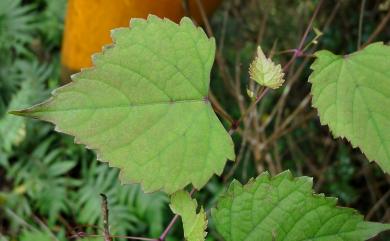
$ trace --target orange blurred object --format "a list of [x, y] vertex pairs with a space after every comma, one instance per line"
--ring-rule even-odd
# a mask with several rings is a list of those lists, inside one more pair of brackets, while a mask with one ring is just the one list
[[[185, 11], [184, 0], [69, 0], [68, 3], [62, 51], [62, 56], [61, 60], [63, 68], [63, 77], [73, 72], [79, 71], [80, 68], [88, 67], [92, 66], [91, 57], [92, 54], [101, 51], [103, 45], [111, 43], [110, 30], [116, 28], [129, 26], [129, 20], [132, 18], [146, 18], [150, 13], [161, 17], [165, 17], [177, 22], [185, 15], [185, 12], [189, 13], [198, 23], [201, 19], [201, 17], [196, 0], [189, 0]], [[211, 14], [218, 6], [221, 0], [202, 0], [203, 6], [207, 14]]]

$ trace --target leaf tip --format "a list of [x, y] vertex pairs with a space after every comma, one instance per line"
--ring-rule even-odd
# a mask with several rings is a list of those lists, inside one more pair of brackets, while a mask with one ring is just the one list
[[180, 21], [180, 25], [185, 24], [189, 24], [193, 25], [193, 21], [189, 18], [185, 16], [186, 17], [183, 17]]
[[[140, 26], [143, 26], [145, 23], [146, 22], [145, 19], [141, 18], [131, 18], [130, 21], [129, 26], [132, 28]], [[115, 31], [119, 31], [120, 33], [121, 29], [120, 27], [118, 30], [116, 28]]]
[[24, 109], [20, 110], [13, 110], [6, 112], [9, 114], [17, 116], [30, 117], [31, 117], [31, 112], [33, 112], [29, 109]]

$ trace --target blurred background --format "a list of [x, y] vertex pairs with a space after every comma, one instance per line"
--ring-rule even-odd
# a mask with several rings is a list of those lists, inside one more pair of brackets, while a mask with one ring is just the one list
[[[277, 62], [285, 65], [298, 44], [318, 1], [312, 0], [232, 0], [214, 1], [170, 1], [98, 0], [94, 1], [60, 0], [0, 0], [0, 241], [67, 241], [78, 232], [102, 234], [102, 223], [99, 193], [108, 195], [111, 234], [158, 237], [173, 216], [168, 206], [168, 197], [162, 193], [144, 194], [138, 185], [120, 185], [117, 177], [118, 171], [98, 162], [92, 152], [74, 143], [72, 137], [54, 132], [52, 125], [34, 120], [11, 116], [7, 111], [31, 106], [48, 97], [51, 90], [68, 81], [70, 74], [90, 65], [89, 54], [100, 51], [101, 45], [110, 43], [108, 29], [128, 25], [130, 17], [144, 17], [150, 12], [176, 21], [184, 15], [190, 16], [216, 38], [218, 53], [211, 76], [211, 96], [215, 107], [236, 120], [248, 106], [256, 86], [248, 77], [248, 68], [258, 45]], [[358, 38], [363, 44], [376, 41], [390, 41], [390, 0], [330, 0], [323, 3], [308, 38], [305, 54], [290, 67], [284, 87], [270, 92], [252, 112], [233, 136], [236, 145], [237, 161], [227, 165], [222, 177], [213, 177], [210, 183], [195, 196], [207, 210], [214, 206], [227, 183], [234, 178], [244, 183], [265, 170], [275, 174], [289, 168], [295, 175], [314, 176], [314, 190], [339, 198], [339, 205], [356, 208], [369, 221], [390, 222], [390, 177], [384, 174], [375, 163], [369, 163], [360, 151], [351, 147], [346, 140], [333, 139], [327, 127], [321, 126], [315, 110], [311, 107], [308, 78], [315, 49], [327, 49], [340, 55], [358, 50]], [[183, 240], [181, 225], [177, 224], [167, 240]], [[221, 240], [210, 220], [208, 240]], [[383, 233], [373, 240], [390, 240], [390, 232]], [[202, 18], [201, 12], [208, 13], [209, 19]], [[103, 240], [89, 237], [84, 240]], [[359, 29], [359, 18], [363, 22]], [[228, 128], [229, 123], [222, 120]]]

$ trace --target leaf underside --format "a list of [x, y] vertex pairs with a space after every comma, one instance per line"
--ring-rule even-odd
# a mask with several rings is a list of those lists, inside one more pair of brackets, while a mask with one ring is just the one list
[[254, 180], [243, 186], [237, 181], [233, 181], [227, 192], [219, 201], [216, 208], [212, 210], [212, 216], [218, 231], [226, 241], [253, 241], [257, 240], [268, 241], [315, 241], [363, 241], [386, 229], [390, 229], [390, 225], [363, 221], [363, 217], [353, 209], [336, 207], [337, 199], [318, 194], [313, 194], [312, 187], [312, 179], [308, 177], [293, 178], [290, 172], [286, 171], [274, 177], [270, 177], [269, 173], [264, 173]]
[[73, 82], [54, 91], [53, 97], [46, 102], [21, 111], [14, 112], [14, 114], [24, 115], [48, 121], [56, 124], [56, 130], [75, 136], [75, 142], [85, 144], [88, 148], [96, 150], [99, 160], [108, 162], [110, 166], [121, 168], [120, 180], [124, 183], [141, 183], [146, 193], [162, 189], [168, 193], [173, 193], [191, 183], [195, 187], [200, 189], [214, 173], [221, 174], [227, 158], [234, 160], [233, 142], [214, 112], [208, 100], [209, 77], [215, 54], [215, 39], [209, 39], [201, 29], [196, 27], [189, 18], [183, 18], [179, 25], [167, 19], [163, 19], [150, 15], [147, 20], [132, 19], [130, 28], [120, 28], [112, 31], [113, 44], [104, 48], [102, 53], [96, 54], [92, 58], [95, 66], [72, 76]]
[[316, 53], [317, 58], [311, 67], [314, 70], [309, 79], [312, 84], [313, 106], [317, 108], [320, 116], [321, 123], [328, 126], [335, 137], [344, 137], [348, 139], [354, 147], [359, 147], [366, 155], [369, 160], [375, 160], [385, 172], [390, 173], [390, 47], [379, 43], [374, 43], [362, 50], [346, 56], [337, 56], [328, 51], [320, 51]]
[[207, 219], [206, 214], [203, 208], [201, 206], [199, 213], [196, 213], [197, 207], [197, 203], [195, 199], [191, 199], [191, 197], [188, 192], [183, 191], [179, 191], [174, 193], [171, 198], [171, 202], [170, 206], [172, 211], [176, 214], [180, 215], [182, 219], [184, 232], [185, 240], [190, 241], [201, 241], [205, 240], [206, 233], [205, 231], [207, 227]]

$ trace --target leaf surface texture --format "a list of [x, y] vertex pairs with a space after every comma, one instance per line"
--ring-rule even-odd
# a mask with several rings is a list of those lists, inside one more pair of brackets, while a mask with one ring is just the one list
[[133, 19], [130, 24], [132, 28], [120, 28], [112, 31], [113, 44], [104, 48], [102, 53], [93, 56], [94, 68], [86, 69], [73, 76], [73, 82], [54, 91], [52, 99], [31, 108], [14, 113], [30, 116], [55, 123], [57, 130], [75, 136], [77, 141], [96, 151], [100, 160], [108, 162], [110, 166], [120, 168], [121, 172], [120, 178], [123, 183], [141, 183], [146, 193], [162, 189], [170, 194], [191, 183], [198, 189], [202, 187], [214, 173], [221, 174], [227, 158], [234, 160], [233, 142], [214, 112], [208, 100], [210, 73], [215, 53], [215, 39], [209, 39], [201, 29], [194, 26], [190, 19], [184, 18], [179, 25], [167, 19], [163, 19], [150, 15], [147, 20]]
[[254, 241], [259, 240], [268, 241], [363, 241], [386, 229], [390, 229], [390, 225], [363, 221], [363, 217], [353, 209], [336, 207], [337, 199], [318, 194], [313, 194], [312, 187], [312, 179], [308, 177], [293, 178], [290, 172], [286, 171], [274, 177], [270, 177], [269, 173], [264, 173], [244, 186], [237, 181], [233, 181], [226, 193], [218, 202], [216, 209], [212, 209], [212, 217], [220, 234], [228, 241]]
[[348, 139], [354, 147], [359, 147], [366, 155], [369, 160], [375, 160], [384, 171], [390, 173], [390, 47], [379, 43], [374, 43], [362, 50], [345, 56], [339, 56], [327, 51], [320, 51], [316, 53], [317, 58], [311, 67], [314, 70], [309, 79], [312, 84], [313, 106], [318, 109], [320, 119], [322, 124], [328, 125], [334, 136]]

